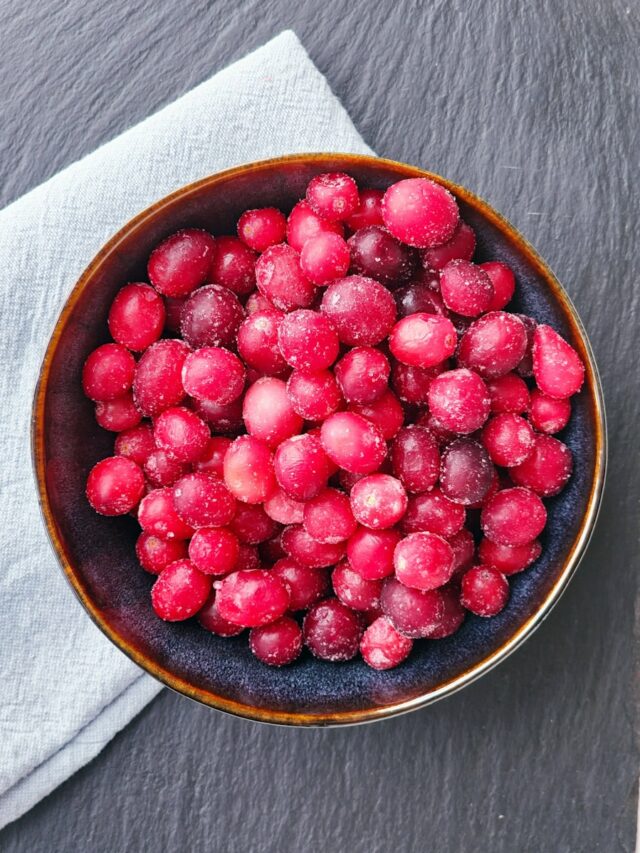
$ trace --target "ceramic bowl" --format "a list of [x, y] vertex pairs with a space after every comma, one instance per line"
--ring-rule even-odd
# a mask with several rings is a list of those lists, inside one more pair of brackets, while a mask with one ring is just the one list
[[[249, 164], [217, 174], [182, 188], [148, 208], [125, 225], [93, 259], [71, 293], [54, 330], [41, 371], [33, 408], [33, 448], [37, 485], [45, 522], [64, 572], [89, 616], [124, 653], [167, 686], [211, 707], [264, 722], [307, 726], [349, 724], [380, 719], [425, 706], [471, 683], [507, 657], [540, 625], [565, 589], [584, 552], [595, 522], [605, 477], [606, 439], [602, 393], [590, 345], [573, 305], [549, 268], [517, 231], [482, 199], [438, 176], [402, 163], [362, 156], [309, 153]], [[549, 519], [542, 537], [543, 555], [529, 570], [512, 577], [509, 605], [494, 619], [469, 616], [457, 634], [444, 640], [417, 642], [409, 660], [394, 670], [377, 673], [358, 659], [338, 665], [317, 660], [305, 653], [297, 663], [276, 671], [259, 663], [249, 652], [246, 636], [229, 640], [209, 635], [194, 621], [166, 624], [153, 615], [149, 593], [154, 579], [137, 566], [133, 545], [139, 530], [133, 518], [105, 518], [93, 513], [84, 496], [85, 479], [92, 465], [112, 451], [113, 436], [96, 426], [92, 405], [81, 393], [81, 369], [88, 352], [108, 339], [106, 318], [113, 296], [125, 282], [145, 279], [148, 254], [161, 239], [182, 227], [203, 227], [217, 234], [234, 233], [236, 221], [245, 209], [275, 204], [286, 212], [304, 193], [307, 182], [319, 172], [348, 171], [362, 186], [383, 189], [401, 178], [426, 176], [446, 186], [457, 198], [463, 218], [474, 228], [478, 238], [477, 259], [502, 259], [516, 271], [517, 299], [509, 306], [554, 326], [578, 350], [587, 368], [583, 390], [573, 400], [573, 417], [562, 437], [573, 451], [576, 469], [565, 491], [547, 502]]]

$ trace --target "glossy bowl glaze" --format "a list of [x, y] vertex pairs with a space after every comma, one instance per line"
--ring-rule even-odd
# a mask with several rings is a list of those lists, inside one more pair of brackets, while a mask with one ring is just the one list
[[[94, 258], [74, 288], [59, 319], [46, 352], [33, 408], [33, 451], [39, 496], [46, 526], [66, 576], [91, 618], [124, 653], [162, 682], [193, 699], [226, 712], [266, 722], [296, 725], [334, 725], [371, 721], [422, 707], [467, 685], [508, 656], [543, 621], [567, 585], [585, 549], [595, 522], [605, 478], [606, 438], [602, 393], [590, 346], [574, 307], [548, 267], [516, 230], [480, 198], [438, 176], [404, 164], [365, 156], [311, 154], [292, 156], [238, 167], [186, 186], [148, 208], [123, 227]], [[549, 521], [542, 537], [544, 553], [532, 568], [511, 578], [511, 598], [505, 610], [492, 620], [469, 616], [460, 631], [445, 640], [417, 642], [409, 659], [397, 669], [377, 673], [358, 660], [337, 665], [317, 660], [306, 654], [294, 665], [276, 671], [259, 663], [249, 652], [246, 636], [229, 640], [209, 635], [194, 622], [166, 624], [153, 615], [149, 592], [154, 579], [138, 567], [133, 547], [139, 529], [133, 518], [105, 518], [93, 513], [85, 498], [85, 477], [94, 463], [112, 451], [113, 435], [100, 430], [81, 388], [81, 367], [89, 351], [108, 339], [106, 317], [115, 292], [128, 281], [145, 280], [149, 251], [167, 235], [184, 226], [204, 227], [216, 234], [232, 233], [243, 210], [273, 204], [287, 211], [302, 196], [309, 180], [319, 172], [348, 171], [363, 187], [384, 188], [401, 178], [426, 176], [444, 185], [456, 196], [464, 219], [475, 229], [478, 238], [477, 259], [502, 259], [514, 269], [518, 280], [517, 295], [510, 307], [527, 313], [559, 330], [578, 350], [587, 368], [583, 391], [573, 399], [573, 418], [562, 436], [575, 455], [575, 473], [562, 494], [548, 501]]]

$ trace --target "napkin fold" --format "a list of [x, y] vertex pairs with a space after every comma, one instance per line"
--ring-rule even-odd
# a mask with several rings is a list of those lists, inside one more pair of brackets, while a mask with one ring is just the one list
[[32, 397], [46, 343], [69, 290], [101, 245], [133, 215], [160, 197], [189, 182], [240, 163], [294, 152], [317, 151], [369, 152], [348, 116], [292, 31], [287, 31], [32, 191], [0, 212], [0, 396], [0, 658], [3, 689], [0, 693], [0, 828], [20, 816], [88, 761], [158, 693], [162, 686], [135, 666], [106, 639], [81, 609], [58, 567], [40, 517], [31, 465], [29, 426]]

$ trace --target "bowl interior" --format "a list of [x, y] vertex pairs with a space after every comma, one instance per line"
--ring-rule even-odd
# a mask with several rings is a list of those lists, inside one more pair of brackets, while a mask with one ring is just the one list
[[512, 306], [554, 326], [578, 348], [588, 366], [585, 388], [574, 400], [572, 421], [561, 437], [574, 452], [575, 472], [563, 494], [548, 501], [549, 523], [543, 535], [544, 554], [530, 570], [512, 578], [510, 603], [500, 615], [488, 621], [471, 615], [453, 638], [417, 642], [408, 662], [393, 671], [378, 673], [357, 660], [336, 666], [305, 655], [294, 665], [275, 672], [259, 663], [248, 651], [246, 636], [230, 640], [213, 637], [192, 621], [175, 624], [163, 623], [152, 613], [149, 592], [154, 579], [138, 568], [133, 550], [138, 528], [133, 518], [106, 519], [93, 513], [84, 496], [85, 478], [94, 463], [112, 451], [114, 437], [96, 426], [92, 404], [82, 395], [80, 378], [83, 361], [93, 348], [108, 340], [106, 316], [115, 293], [126, 281], [145, 280], [146, 260], [153, 245], [170, 233], [184, 226], [201, 226], [216, 234], [233, 233], [237, 219], [244, 209], [274, 204], [287, 211], [300, 198], [309, 179], [323, 170], [348, 170], [362, 186], [384, 188], [401, 177], [426, 174], [408, 166], [362, 157], [317, 155], [256, 164], [206, 179], [163, 200], [128, 224], [94, 260], [72, 294], [49, 347], [36, 400], [34, 442], [43, 508], [51, 535], [66, 572], [91, 615], [114, 641], [139, 663], [178, 690], [224, 710], [271, 721], [305, 723], [351, 722], [388, 714], [430, 701], [480, 673], [525, 636], [564, 586], [594, 519], [603, 473], [603, 435], [599, 390], [587, 342], [565, 296], [541, 261], [517, 233], [480, 200], [460, 188], [450, 187], [458, 197], [462, 214], [478, 235], [477, 258], [504, 260], [517, 272], [517, 297]]

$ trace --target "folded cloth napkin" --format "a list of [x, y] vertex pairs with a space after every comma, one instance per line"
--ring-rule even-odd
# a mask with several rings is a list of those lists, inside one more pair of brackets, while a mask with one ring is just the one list
[[41, 522], [31, 467], [29, 429], [32, 396], [46, 342], [68, 292], [88, 262], [114, 231], [145, 206], [184, 184], [233, 165], [292, 152], [328, 150], [365, 153], [369, 151], [341, 105], [290, 30], [40, 186], [0, 212], [0, 300], [3, 331], [0, 340], [1, 387], [0, 442], [2, 457], [0, 488], [0, 654], [3, 688], [0, 695], [0, 827], [17, 818], [89, 760], [157, 694], [161, 687], [110, 644], [80, 608], [57, 565]]

